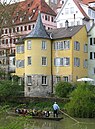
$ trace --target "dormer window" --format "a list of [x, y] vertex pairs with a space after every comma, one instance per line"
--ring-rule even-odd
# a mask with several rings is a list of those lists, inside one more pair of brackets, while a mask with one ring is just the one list
[[29, 3], [28, 6], [29, 7], [32, 5]]
[[12, 23], [14, 23], [14, 19], [13, 18]]
[[23, 18], [21, 17], [20, 17], [20, 21], [21, 23]]
[[28, 19], [31, 20], [31, 16], [29, 16]]
[[35, 13], [35, 9], [33, 9], [33, 13]]

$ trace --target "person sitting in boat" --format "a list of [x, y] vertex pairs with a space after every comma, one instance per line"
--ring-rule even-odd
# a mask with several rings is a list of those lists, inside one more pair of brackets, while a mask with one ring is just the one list
[[50, 115], [49, 111], [45, 111], [45, 116], [47, 117], [51, 116]]
[[53, 104], [53, 110], [54, 118], [55, 116], [58, 117], [58, 111], [60, 108], [56, 102]]
[[37, 116], [38, 114], [36, 110], [34, 109], [33, 108], [32, 115], [33, 116]]
[[17, 108], [15, 109], [15, 113], [22, 114], [22, 110]]
[[22, 114], [25, 115], [27, 114], [27, 109], [23, 108], [25, 109], [22, 109]]

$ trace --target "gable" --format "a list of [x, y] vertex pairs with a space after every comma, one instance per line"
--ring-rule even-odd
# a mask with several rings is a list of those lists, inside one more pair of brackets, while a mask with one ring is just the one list
[[[74, 13], [77, 17], [80, 16], [83, 18], [85, 18], [83, 17], [89, 18], [81, 6], [81, 2], [80, 4], [79, 0], [67, 0], [66, 2], [62, 7], [60, 11], [57, 15], [56, 19], [54, 20], [59, 21], [59, 19], [63, 19], [65, 18], [66, 20], [67, 15], [66, 14], [66, 10], [67, 8], [70, 14], [71, 12], [71, 14], [67, 16], [69, 17], [75, 18], [74, 17]], [[62, 17], [63, 17], [64, 18], [62, 18]]]

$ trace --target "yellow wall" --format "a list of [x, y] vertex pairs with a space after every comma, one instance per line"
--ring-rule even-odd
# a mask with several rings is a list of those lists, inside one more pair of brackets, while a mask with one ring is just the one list
[[[46, 39], [29, 39], [30, 40], [32, 41], [32, 48], [31, 50], [27, 50], [27, 42], [28, 38], [26, 41], [25, 39], [25, 51], [26, 49], [25, 54], [25, 60], [26, 58], [25, 63], [25, 71], [26, 75], [29, 74], [27, 75], [32, 74], [41, 74], [50, 75], [51, 73], [51, 41]], [[41, 61], [41, 59], [42, 55], [43, 57], [47, 57], [47, 66], [42, 66]], [[42, 50], [41, 45], [42, 47], [41, 43], [42, 45], [42, 40], [46, 41], [47, 43], [47, 48], [46, 50]], [[30, 56], [32, 57], [32, 65], [30, 66], [27, 65], [27, 57]]]
[[[66, 40], [69, 40], [70, 42], [70, 49], [66, 50], [57, 50], [57, 51], [53, 49], [52, 60], [53, 68], [53, 75], [56, 75], [59, 76], [57, 75], [62, 76], [60, 75], [64, 76], [62, 75], [66, 76], [71, 74], [72, 72], [72, 65], [71, 61], [72, 55], [72, 51], [71, 47], [72, 49], [71, 43], [71, 39], [62, 39], [64, 40], [60, 39], [62, 40], [54, 40], [53, 43], [56, 42], [54, 41], [58, 42]], [[69, 57], [70, 59], [70, 65], [68, 66], [58, 66], [60, 67], [54, 66], [54, 58], [56, 58], [57, 57]], [[53, 46], [51, 47], [53, 48]]]
[[[23, 76], [25, 72], [25, 68], [17, 68], [16, 66], [16, 75], [22, 77]], [[24, 53], [17, 54], [16, 52], [16, 61], [19, 60], [24, 60], [25, 58], [24, 57]], [[16, 46], [20, 46], [21, 44], [20, 45], [16, 45]]]
[[[73, 50], [74, 50], [72, 55], [73, 57], [72, 63], [73, 65], [73, 72], [72, 70], [73, 77], [73, 81], [74, 81], [78, 80], [76, 78], [77, 75], [78, 77], [79, 78], [84, 77], [88, 75], [88, 73], [87, 68], [85, 68], [83, 67], [84, 61], [84, 59], [88, 59], [88, 53], [84, 53], [84, 44], [88, 44], [87, 35], [86, 29], [85, 26], [74, 36], [73, 36], [72, 40], [72, 44]], [[74, 67], [74, 57], [79, 57], [80, 59], [80, 67]], [[75, 51], [74, 48], [74, 41], [78, 41], [80, 44], [80, 51]]]
[[[77, 80], [77, 76], [78, 78], [87, 76], [88, 72], [87, 73], [87, 68], [85, 68], [83, 67], [84, 61], [84, 59], [88, 59], [87, 55], [88, 57], [88, 54], [86, 53], [84, 53], [84, 44], [87, 44], [88, 40], [87, 42], [87, 34], [85, 26], [80, 30], [80, 31], [71, 38], [67, 39], [68, 38], [61, 40], [63, 39], [58, 40], [54, 40], [53, 43], [56, 41], [57, 42], [67, 40], [71, 41], [70, 42], [70, 49], [68, 50], [57, 50], [57, 51], [53, 49], [52, 60], [53, 68], [53, 75], [58, 76], [62, 76], [60, 77], [67, 76], [69, 77], [70, 75], [72, 79], [72, 81], [76, 81]], [[54, 58], [56, 57], [70, 57], [70, 66], [58, 66], [60, 67], [54, 66]], [[74, 67], [74, 57], [76, 57], [80, 58], [80, 67]], [[80, 50], [78, 51], [74, 50], [74, 41], [78, 41], [80, 44]], [[52, 47], [53, 48], [53, 44]]]
[[[72, 76], [72, 81], [76, 81], [77, 77], [79, 78], [87, 76], [87, 68], [84, 68], [83, 66], [84, 62], [83, 64], [84, 59], [88, 59], [88, 54], [86, 53], [84, 53], [84, 44], [87, 44], [87, 34], [86, 29], [84, 26], [80, 31], [71, 38], [66, 39], [54, 40], [53, 41], [46, 39], [27, 39], [24, 41], [25, 45], [24, 51], [25, 49], [25, 53], [21, 54], [16, 54], [16, 60], [21, 59], [21, 60], [25, 59], [25, 69], [23, 68], [16, 68], [16, 75], [21, 76], [25, 73], [26, 75], [35, 74], [51, 75], [51, 42], [52, 44], [52, 69], [53, 75], [58, 76]], [[53, 48], [53, 43], [56, 41], [63, 41], [65, 40], [69, 40], [70, 42], [70, 49], [68, 50], [61, 50], [55, 51]], [[55, 67], [54, 64], [54, 58], [57, 57], [69, 57], [70, 59], [70, 64], [69, 66], [65, 66]], [[80, 67], [74, 67], [74, 57], [76, 57], [80, 58]], [[80, 44], [80, 51], [78, 51], [74, 50], [74, 41], [78, 41]], [[41, 58], [42, 56], [45, 57], [43, 56], [47, 57], [47, 66], [42, 66], [41, 62]], [[45, 40], [47, 43], [47, 48], [46, 50], [42, 50], [41, 48], [42, 40]], [[32, 42], [32, 48], [31, 50], [27, 50], [27, 40], [31, 40]], [[27, 65], [27, 57], [30, 56], [32, 57], [32, 65]]]

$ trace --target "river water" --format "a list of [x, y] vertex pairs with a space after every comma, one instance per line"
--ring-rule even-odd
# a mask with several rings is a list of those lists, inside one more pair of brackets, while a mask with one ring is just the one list
[[3, 115], [0, 119], [0, 129], [95, 129], [95, 119], [76, 119], [80, 122], [78, 123], [72, 119], [68, 117], [64, 116], [63, 117], [65, 118], [60, 121], [54, 121], [46, 120], [30, 119], [31, 118], [27, 119], [27, 121], [26, 123], [26, 118], [24, 118], [25, 121], [22, 123], [20, 122], [22, 118], [20, 120], [19, 117], [9, 116], [5, 116]]

